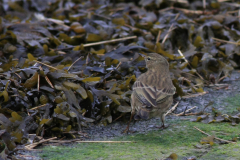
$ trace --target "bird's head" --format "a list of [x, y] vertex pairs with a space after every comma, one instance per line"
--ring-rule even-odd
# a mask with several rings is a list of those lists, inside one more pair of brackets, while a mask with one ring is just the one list
[[162, 56], [156, 53], [149, 53], [147, 56], [143, 55], [141, 56], [144, 56], [146, 64], [146, 67], [149, 69], [168, 69], [169, 67], [168, 61]]

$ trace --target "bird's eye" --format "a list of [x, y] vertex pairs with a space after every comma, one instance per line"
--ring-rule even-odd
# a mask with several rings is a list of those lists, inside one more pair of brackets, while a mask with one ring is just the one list
[[147, 59], [148, 61], [151, 60], [149, 57]]

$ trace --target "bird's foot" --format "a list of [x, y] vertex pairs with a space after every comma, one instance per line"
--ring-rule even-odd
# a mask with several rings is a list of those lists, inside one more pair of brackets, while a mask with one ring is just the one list
[[167, 128], [171, 125], [164, 125], [164, 124], [160, 126], [156, 126], [156, 128], [162, 129], [162, 130]]
[[125, 134], [134, 133], [137, 131], [133, 131], [129, 130], [129, 127], [125, 127], [127, 128], [121, 133]]
[[128, 135], [129, 130], [129, 126], [125, 127], [127, 128], [121, 133], [127, 133]]

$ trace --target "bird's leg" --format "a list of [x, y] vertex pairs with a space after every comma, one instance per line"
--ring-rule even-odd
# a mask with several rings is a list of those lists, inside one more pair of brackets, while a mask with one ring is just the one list
[[123, 132], [124, 133], [128, 133], [129, 131], [129, 129], [130, 123], [134, 114], [135, 113], [131, 113], [131, 115], [130, 119], [126, 128]]
[[163, 128], [164, 130], [165, 126], [164, 123], [165, 117], [163, 114], [161, 117], [162, 124], [161, 128]]
[[159, 127], [155, 127], [161, 129], [165, 129], [169, 127], [169, 125], [164, 125], [164, 122], [165, 118], [164, 113], [161, 117], [161, 119], [162, 125]]

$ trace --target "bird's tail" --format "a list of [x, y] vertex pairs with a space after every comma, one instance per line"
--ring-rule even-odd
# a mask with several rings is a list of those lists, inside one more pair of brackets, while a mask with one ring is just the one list
[[143, 119], [144, 120], [149, 119], [149, 116], [150, 110], [149, 110], [145, 108], [139, 108], [139, 109], [134, 116], [134, 119], [137, 120]]

